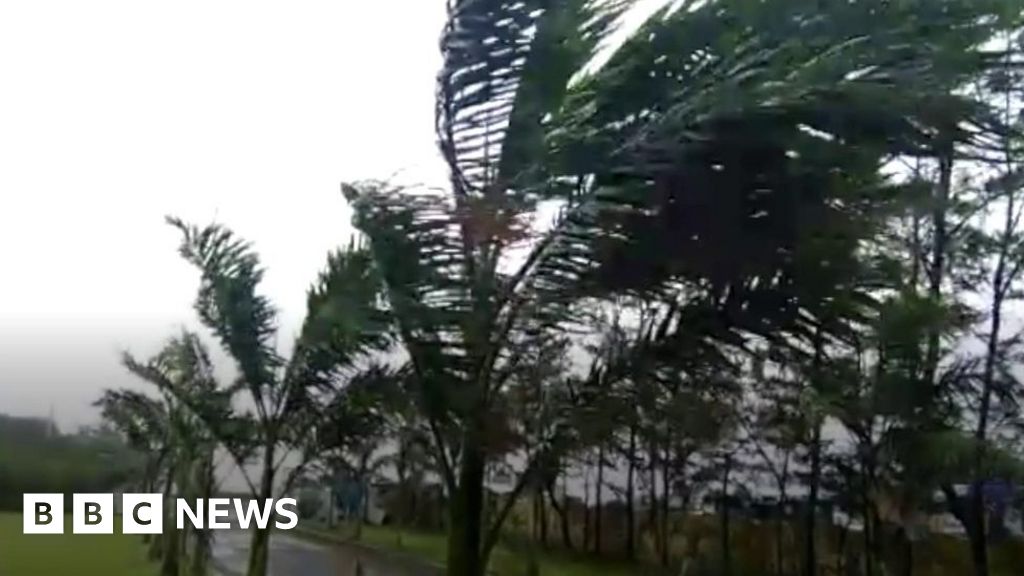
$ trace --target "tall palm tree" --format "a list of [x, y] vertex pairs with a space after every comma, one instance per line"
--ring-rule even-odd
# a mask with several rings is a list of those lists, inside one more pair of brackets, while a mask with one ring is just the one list
[[[102, 416], [116, 430], [125, 437], [131, 447], [144, 456], [144, 470], [141, 489], [144, 493], [164, 492], [165, 501], [169, 497], [170, 483], [174, 476], [174, 443], [171, 410], [162, 397], [155, 398], [141, 392], [125, 389], [113, 390], [107, 389], [94, 404], [100, 408]], [[170, 548], [165, 545], [163, 534], [151, 538], [147, 535], [143, 541], [148, 541], [150, 558], [161, 558], [161, 573], [176, 573], [178, 566], [178, 556], [168, 557]]]
[[[263, 274], [258, 255], [249, 244], [221, 225], [193, 226], [171, 217], [167, 221], [183, 233], [179, 253], [200, 271], [201, 281], [194, 307], [200, 319], [236, 363], [239, 375], [237, 382], [224, 390], [228, 401], [193, 403], [186, 394], [177, 395], [232, 455], [254, 497], [261, 503], [288, 489], [325, 446], [316, 424], [324, 422], [323, 412], [336, 395], [339, 378], [360, 370], [360, 362], [369, 354], [386, 349], [390, 341], [373, 309], [379, 285], [367, 271], [368, 258], [355, 247], [329, 257], [327, 270], [308, 292], [309, 313], [289, 359], [283, 358], [275, 347], [277, 336], [276, 309], [259, 290]], [[267, 571], [271, 527], [253, 529], [247, 576], [264, 576]], [[288, 454], [298, 455], [300, 461], [283, 474]], [[254, 457], [259, 462], [256, 478], [249, 476], [248, 465]], [[232, 402], [242, 394], [242, 402]]]
[[[885, 3], [806, 0], [717, 0], [673, 2], [623, 41], [613, 34], [631, 2], [608, 0], [449, 0], [449, 19], [441, 41], [444, 63], [437, 82], [437, 127], [440, 149], [451, 171], [448, 191], [410, 191], [381, 181], [346, 184], [343, 189], [354, 210], [354, 224], [366, 236], [370, 273], [381, 285], [375, 311], [391, 316], [393, 332], [404, 349], [451, 501], [448, 573], [459, 576], [482, 575], [510, 507], [543, 459], [564, 447], [568, 426], [556, 426], [525, 464], [512, 494], [491, 520], [484, 513], [486, 471], [500, 449], [493, 444], [507, 424], [499, 407], [509, 379], [520, 367], [520, 343], [572, 324], [579, 303], [636, 293], [657, 304], [649, 348], [667, 355], [677, 371], [722, 361], [752, 334], [804, 347], [820, 332], [822, 303], [844, 298], [852, 310], [869, 300], [849, 286], [857, 274], [856, 249], [899, 187], [883, 175], [884, 164], [899, 155], [933, 156], [941, 138], [968, 139], [987, 128], [979, 106], [950, 90], [987, 63], [981, 48], [1001, 3], [965, 0], [915, 0]], [[539, 222], [544, 204], [558, 209], [553, 222]]]
[[[173, 521], [172, 493], [195, 498], [209, 499], [214, 489], [213, 458], [218, 441], [197, 416], [192, 406], [205, 405], [207, 411], [226, 409], [226, 396], [219, 393], [207, 351], [196, 335], [183, 330], [182, 335], [170, 339], [157, 355], [143, 362], [138, 361], [128, 353], [123, 354], [122, 362], [129, 371], [157, 389], [157, 398], [132, 390], [106, 390], [97, 404], [102, 407], [103, 416], [127, 437], [136, 448], [148, 455], [144, 490], [151, 490], [162, 478], [162, 490], [166, 499], [165, 520], [168, 525]], [[209, 537], [202, 531], [181, 533], [172, 529], [154, 541], [154, 550], [161, 555], [161, 575], [178, 576], [184, 569], [184, 561], [191, 558], [190, 574], [204, 574], [209, 556]]]
[[136, 391], [125, 390], [105, 390], [101, 396], [94, 404], [100, 408], [103, 419], [107, 422], [127, 440], [130, 446], [144, 456], [145, 460], [141, 491], [151, 492], [156, 485], [165, 461], [169, 447], [167, 441], [167, 423], [168, 419], [165, 406], [157, 399]]

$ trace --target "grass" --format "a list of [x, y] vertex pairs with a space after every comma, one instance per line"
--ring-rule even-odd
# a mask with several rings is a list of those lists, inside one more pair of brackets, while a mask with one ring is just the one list
[[[113, 535], [78, 535], [67, 533], [60, 535], [22, 535], [22, 516], [17, 513], [0, 513], [0, 576], [148, 576], [156, 574], [156, 569], [145, 557], [145, 549], [139, 536], [122, 535], [118, 526]], [[71, 519], [67, 518], [65, 528], [69, 531]]]
[[[601, 559], [588, 558], [564, 552], [548, 551], [537, 554], [540, 576], [620, 576], [663, 573], [656, 568]], [[446, 539], [445, 534], [410, 531], [402, 531], [399, 544], [399, 534], [394, 528], [368, 525], [363, 528], [361, 543], [380, 549], [399, 551], [438, 565], [444, 565], [446, 551]], [[961, 576], [971, 571], [966, 541], [949, 536], [935, 535], [915, 545], [915, 574], [922, 576]], [[733, 534], [734, 552], [734, 565], [740, 574], [768, 574], [774, 553], [771, 536], [767, 535], [763, 526], [738, 526]], [[991, 571], [994, 576], [1005, 576], [1021, 574], [1020, 566], [1024, 565], [1024, 542], [1017, 539], [991, 546]], [[528, 555], [524, 549], [501, 545], [493, 552], [490, 567], [494, 576], [521, 576], [526, 574], [526, 559]], [[350, 526], [341, 526], [329, 535], [341, 541], [350, 537], [353, 532]], [[699, 526], [709, 531], [703, 538], [704, 543], [717, 543], [713, 525]], [[790, 549], [786, 554], [795, 570], [799, 557], [799, 551]], [[705, 552], [717, 560], [717, 552], [708, 548]], [[823, 555], [822, 563], [834, 561], [834, 557]], [[850, 546], [859, 546], [859, 543], [851, 541]]]
[[[399, 551], [437, 565], [443, 565], [446, 557], [446, 538], [445, 534], [404, 530], [400, 533], [392, 527], [365, 525], [359, 542], [376, 548]], [[581, 557], [567, 553], [538, 551], [537, 556], [540, 576], [633, 576], [639, 572], [638, 566], [603, 560]], [[527, 552], [500, 544], [493, 552], [490, 563], [490, 572], [496, 576], [520, 576], [525, 574]], [[352, 527], [341, 526], [331, 534], [338, 539], [344, 539], [352, 535]]]

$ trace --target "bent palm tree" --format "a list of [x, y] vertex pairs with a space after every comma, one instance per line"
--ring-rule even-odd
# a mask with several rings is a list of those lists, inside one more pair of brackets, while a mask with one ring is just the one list
[[[510, 378], [520, 368], [522, 343], [572, 324], [576, 304], [624, 293], [640, 294], [656, 304], [657, 319], [646, 338], [651, 355], [681, 371], [724, 361], [723, 347], [742, 348], [745, 335], [756, 334], [792, 345], [815, 337], [827, 304], [838, 300], [853, 309], [868, 301], [851, 283], [856, 274], [855, 252], [876, 214], [899, 188], [881, 175], [884, 164], [897, 155], [931, 155], [949, 139], [966, 139], [986, 128], [976, 106], [949, 91], [986, 62], [978, 48], [988, 36], [999, 2], [914, 0], [900, 3], [718, 0], [678, 2], [658, 12], [618, 47], [608, 43], [629, 2], [590, 0], [451, 0], [442, 45], [444, 64], [437, 83], [437, 127], [440, 149], [450, 169], [450, 191], [413, 193], [380, 181], [344, 185], [357, 228], [364, 234], [384, 301], [369, 301], [379, 315], [387, 314], [406, 354], [451, 502], [448, 573], [459, 576], [482, 575], [509, 508], [544, 460], [565, 446], [569, 427], [555, 425], [523, 466], [515, 490], [489, 522], [484, 513], [485, 472], [499, 454], [508, 454], [502, 398]], [[550, 225], [538, 224], [545, 202], [559, 213]]]
[[[122, 359], [124, 366], [133, 374], [156, 387], [160, 395], [158, 399], [130, 390], [107, 390], [97, 403], [102, 409], [103, 416], [127, 437], [132, 444], [148, 456], [143, 490], [151, 491], [162, 476], [162, 490], [167, 501], [165, 508], [165, 522], [170, 526], [173, 520], [172, 490], [185, 497], [208, 499], [214, 490], [213, 457], [217, 442], [206, 426], [195, 415], [191, 406], [205, 406], [207, 411], [224, 410], [226, 396], [218, 392], [207, 352], [195, 334], [183, 332], [181, 336], [171, 339], [157, 355], [144, 362], [139, 362], [126, 352]], [[161, 575], [177, 576], [183, 568], [185, 559], [191, 559], [190, 574], [204, 574], [209, 556], [209, 537], [202, 531], [180, 533], [172, 528], [154, 541], [154, 551], [162, 555]]]
[[[201, 281], [194, 307], [200, 318], [236, 362], [240, 378], [228, 391], [227, 404], [189, 403], [190, 410], [199, 417], [234, 458], [254, 497], [263, 502], [288, 489], [324, 446], [316, 429], [325, 406], [330, 407], [339, 375], [359, 369], [359, 361], [369, 353], [385, 349], [390, 341], [372, 312], [379, 285], [366, 273], [368, 260], [353, 247], [346, 253], [330, 256], [326, 272], [309, 292], [309, 312], [290, 359], [286, 362], [274, 347], [277, 334], [276, 311], [268, 299], [258, 292], [264, 271], [251, 246], [220, 225], [197, 227], [169, 217], [168, 222], [182, 232], [181, 255], [201, 272]], [[270, 527], [253, 530], [247, 575], [264, 576], [267, 570]], [[258, 476], [251, 478], [246, 467], [253, 456], [258, 457]], [[287, 456], [298, 455], [298, 462], [282, 475]], [[245, 392], [243, 407], [231, 406], [232, 397]]]

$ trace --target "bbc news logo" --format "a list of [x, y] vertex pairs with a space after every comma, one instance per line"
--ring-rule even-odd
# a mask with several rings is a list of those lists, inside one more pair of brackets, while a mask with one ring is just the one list
[[[263, 530], [272, 524], [275, 529], [288, 530], [295, 528], [298, 522], [297, 503], [294, 498], [270, 499], [262, 501], [235, 498], [213, 498], [208, 500], [198, 499], [193, 502], [183, 499], [176, 499], [174, 505], [175, 526], [180, 530], [189, 525], [197, 529], [210, 530], [226, 530], [235, 527], [249, 529], [252, 525]], [[113, 494], [74, 494], [72, 500], [72, 534], [114, 534], [116, 512]], [[121, 499], [121, 534], [161, 534], [164, 529], [164, 497], [160, 494], [122, 494]], [[24, 494], [23, 499], [23, 534], [63, 534], [65, 530], [64, 494]]]

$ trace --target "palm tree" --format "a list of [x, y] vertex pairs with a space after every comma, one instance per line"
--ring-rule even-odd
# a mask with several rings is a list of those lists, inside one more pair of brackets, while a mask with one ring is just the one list
[[343, 472], [359, 486], [359, 500], [356, 512], [356, 525], [353, 537], [357, 539], [362, 536], [362, 529], [367, 517], [370, 494], [374, 478], [388, 460], [381, 451], [392, 435], [396, 397], [399, 393], [400, 376], [386, 366], [372, 362], [359, 372], [350, 377], [325, 412], [325, 420], [321, 425], [325, 459], [329, 460], [333, 472]]
[[144, 492], [152, 492], [158, 480], [169, 450], [167, 439], [167, 419], [166, 407], [159, 401], [139, 392], [126, 390], [105, 390], [100, 398], [93, 404], [100, 408], [103, 419], [107, 422], [127, 440], [128, 444], [145, 458], [144, 473], [140, 489]]
[[[169, 526], [173, 519], [172, 491], [193, 498], [209, 499], [214, 489], [213, 455], [218, 442], [199, 418], [195, 416], [194, 406], [205, 406], [208, 412], [218, 409], [224, 411], [226, 397], [218, 391], [207, 351], [195, 334], [184, 331], [180, 336], [170, 339], [158, 354], [142, 363], [126, 352], [121, 361], [130, 372], [157, 388], [158, 398], [130, 390], [106, 390], [98, 402], [105, 418], [127, 437], [134, 447], [146, 454], [147, 462], [143, 490], [151, 491], [160, 479], [166, 501], [165, 521]], [[154, 541], [153, 551], [161, 556], [161, 575], [179, 576], [187, 559], [191, 559], [190, 574], [205, 575], [210, 543], [207, 533], [200, 531], [180, 533], [172, 529]]]
[[[144, 469], [141, 490], [146, 493], [154, 493], [158, 488], [164, 494], [165, 502], [169, 496], [170, 483], [174, 476], [173, 468], [175, 464], [173, 457], [175, 449], [171, 420], [171, 410], [162, 397], [158, 399], [136, 391], [127, 389], [113, 390], [107, 389], [95, 403], [101, 410], [102, 417], [124, 436], [132, 448], [144, 456]], [[144, 537], [149, 544], [149, 558], [162, 558], [161, 574], [176, 573], [178, 566], [177, 554], [171, 554], [162, 534], [154, 538]]]
[[[613, 32], [630, 2], [590, 0], [449, 0], [449, 19], [441, 43], [444, 61], [437, 85], [437, 128], [441, 151], [450, 169], [450, 190], [410, 192], [386, 182], [365, 182], [343, 186], [382, 286], [377, 311], [390, 315], [413, 376], [451, 503], [448, 572], [460, 576], [482, 575], [509, 509], [540, 463], [562, 448], [567, 426], [554, 426], [523, 466], [513, 494], [489, 522], [484, 513], [485, 470], [502, 448], [492, 442], [507, 425], [500, 409], [508, 380], [520, 367], [520, 343], [573, 324], [579, 303], [624, 294], [642, 294], [659, 316], [649, 347], [680, 371], [724, 361], [753, 333], [791, 346], [806, 345], [818, 334], [820, 304], [846, 294], [857, 269], [854, 255], [861, 239], [871, 233], [875, 215], [900, 188], [882, 174], [884, 164], [897, 155], [933, 155], [938, 132], [966, 139], [983, 127], [970, 100], [934, 88], [957, 85], [985, 63], [978, 47], [989, 37], [998, 2], [916, 0], [896, 3], [726, 0], [677, 2], [659, 11], [623, 42], [612, 44]], [[558, 208], [554, 222], [538, 224], [544, 204]]]
[[[167, 221], [182, 232], [181, 255], [201, 272], [201, 282], [194, 306], [199, 318], [236, 362], [239, 380], [225, 391], [229, 396], [228, 404], [190, 403], [185, 395], [179, 396], [233, 457], [254, 497], [261, 503], [288, 489], [325, 447], [316, 425], [324, 421], [324, 409], [331, 405], [340, 378], [359, 370], [360, 361], [373, 352], [385, 349], [390, 341], [373, 311], [379, 285], [367, 271], [368, 258], [355, 246], [329, 258], [327, 270], [308, 292], [309, 313], [288, 362], [276, 351], [277, 328], [275, 307], [259, 291], [263, 273], [258, 256], [249, 244], [221, 225], [193, 226], [171, 217]], [[253, 529], [247, 576], [266, 575], [271, 527]], [[238, 394], [245, 394], [244, 405], [252, 409], [224, 410]], [[287, 454], [298, 454], [299, 462], [283, 475], [283, 468]], [[258, 477], [251, 478], [246, 466], [254, 455], [259, 461]]]

